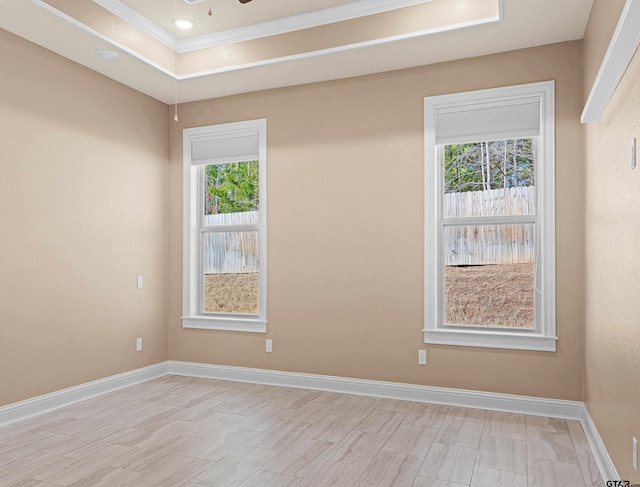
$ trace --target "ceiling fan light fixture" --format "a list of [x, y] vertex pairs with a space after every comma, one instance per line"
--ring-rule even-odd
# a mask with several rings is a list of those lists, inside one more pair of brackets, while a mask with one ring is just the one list
[[193, 28], [195, 24], [194, 22], [186, 19], [174, 19], [173, 24], [178, 28], [184, 30], [189, 30]]

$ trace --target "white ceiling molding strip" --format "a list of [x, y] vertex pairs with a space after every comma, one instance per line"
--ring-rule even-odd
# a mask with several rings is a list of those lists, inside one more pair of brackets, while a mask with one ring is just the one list
[[356, 0], [352, 2], [305, 13], [201, 36], [180, 40], [120, 0], [92, 0], [97, 4], [126, 21], [160, 42], [180, 53], [190, 52], [265, 37], [301, 30], [360, 17], [431, 2], [432, 0]]
[[178, 76], [178, 80], [184, 80], [219, 74], [277, 64], [301, 60], [320, 56], [329, 55], [352, 50], [366, 48], [440, 33], [458, 30], [502, 21], [502, 17], [498, 15], [461, 23], [388, 37], [313, 51], [243, 64], [228, 66], [205, 71]]
[[[295, 61], [357, 49], [361, 49], [394, 42], [446, 32], [458, 30], [503, 21], [502, 8], [499, 9], [499, 15], [478, 19], [471, 21], [383, 38], [314, 51], [231, 66], [182, 75], [178, 75], [153, 62], [135, 51], [111, 39], [62, 12], [42, 0], [31, 0], [32, 3], [44, 9], [75, 26], [107, 42], [113, 46], [131, 55], [152, 67], [180, 81], [271, 65]], [[502, 0], [498, 0], [501, 7]]]
[[640, 0], [627, 0], [619, 21], [583, 111], [581, 119], [583, 124], [599, 122], [640, 43]]
[[177, 44], [179, 53], [183, 53], [251, 40], [310, 28], [360, 17], [431, 2], [432, 0], [357, 0], [352, 2], [305, 13], [220, 32], [213, 34], [178, 40]]
[[175, 36], [151, 21], [146, 17], [120, 0], [94, 0], [92, 1], [110, 12], [133, 25], [148, 35], [175, 51], [177, 47], [177, 40]]

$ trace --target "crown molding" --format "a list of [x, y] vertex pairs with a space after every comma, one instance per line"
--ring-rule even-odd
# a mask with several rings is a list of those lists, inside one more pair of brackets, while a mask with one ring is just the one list
[[402, 8], [431, 2], [432, 0], [359, 0], [327, 8], [255, 24], [186, 39], [178, 39], [172, 34], [168, 32], [120, 0], [92, 0], [97, 4], [131, 24], [158, 41], [179, 53], [184, 53], [296, 31]]
[[[379, 45], [401, 41], [445, 32], [458, 30], [490, 23], [503, 22], [502, 11], [503, 0], [497, 0], [500, 7], [498, 15], [466, 22], [439, 27], [388, 37], [366, 41], [330, 48], [258, 61], [197, 72], [184, 75], [179, 75], [166, 69], [130, 48], [109, 38], [50, 5], [43, 0], [31, 0], [32, 3], [44, 9], [74, 26], [97, 37], [178, 81], [182, 81], [237, 71], [241, 71], [254, 68], [302, 60], [310, 58], [335, 54], [347, 51], [372, 47]], [[426, 3], [425, 0], [393, 0], [397, 3], [401, 2]], [[109, 2], [121, 0], [92, 0], [96, 2]], [[383, 2], [390, 3], [391, 0], [371, 0], [379, 3]]]
[[452, 31], [503, 21], [500, 16], [492, 16], [476, 20], [403, 34], [334, 47], [285, 56], [271, 58], [269, 59], [207, 70], [176, 76], [180, 81], [238, 71], [246, 70], [259, 67], [292, 62], [354, 50], [370, 48], [376, 46]]
[[640, 0], [627, 0], [619, 21], [592, 88], [582, 114], [581, 120], [583, 124], [599, 122], [603, 115], [616, 89], [634, 55], [640, 43]]
[[94, 0], [92, 1], [117, 16], [133, 25], [145, 33], [166, 46], [176, 51], [178, 41], [176, 37], [151, 21], [146, 17], [120, 0]]

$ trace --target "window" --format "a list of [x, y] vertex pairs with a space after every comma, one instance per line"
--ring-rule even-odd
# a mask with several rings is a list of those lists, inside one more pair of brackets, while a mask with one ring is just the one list
[[266, 119], [194, 128], [184, 130], [184, 220], [183, 327], [266, 333]]
[[553, 81], [425, 98], [425, 318], [424, 343], [548, 351], [556, 350], [555, 309], [555, 182], [555, 156], [554, 85]]

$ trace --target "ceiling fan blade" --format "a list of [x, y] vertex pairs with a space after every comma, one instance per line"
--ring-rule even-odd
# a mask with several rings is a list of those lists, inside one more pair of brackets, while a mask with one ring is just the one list
[[253, 0], [238, 0], [241, 2], [239, 3], [245, 4]]

